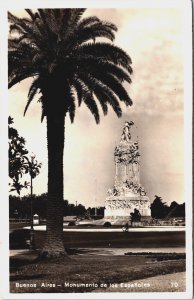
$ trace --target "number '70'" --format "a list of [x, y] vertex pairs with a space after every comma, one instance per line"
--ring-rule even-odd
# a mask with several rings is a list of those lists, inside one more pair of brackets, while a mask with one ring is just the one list
[[178, 283], [179, 282], [171, 282], [171, 287], [176, 287], [177, 288], [179, 286]]

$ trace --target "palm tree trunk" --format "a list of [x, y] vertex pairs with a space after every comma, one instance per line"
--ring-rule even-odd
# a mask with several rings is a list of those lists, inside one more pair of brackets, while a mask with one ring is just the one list
[[65, 117], [64, 114], [47, 114], [47, 129], [48, 163], [48, 191], [47, 214], [47, 223], [46, 238], [44, 246], [42, 252], [42, 256], [47, 257], [57, 257], [62, 255], [66, 255], [66, 253], [63, 242], [63, 160], [64, 138], [64, 121]]

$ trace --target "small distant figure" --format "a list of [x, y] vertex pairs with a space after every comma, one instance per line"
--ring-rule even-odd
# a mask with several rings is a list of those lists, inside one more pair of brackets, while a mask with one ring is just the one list
[[122, 229], [124, 232], [128, 232], [129, 228], [129, 226], [128, 221]]

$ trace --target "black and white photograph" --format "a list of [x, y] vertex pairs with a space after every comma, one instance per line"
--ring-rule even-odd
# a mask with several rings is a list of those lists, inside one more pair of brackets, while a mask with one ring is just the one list
[[86, 0], [82, 3], [63, 1], [27, 2], [23, 5], [8, 5], [6, 9], [6, 42], [7, 46], [4, 79], [8, 84], [5, 94], [6, 110], [5, 119], [6, 158], [8, 168], [6, 186], [4, 217], [8, 226], [4, 232], [6, 244], [2, 249], [8, 260], [7, 269], [7, 287], [4, 291], [2, 299], [87, 299], [192, 299], [192, 133], [192, 1], [127, 1], [124, 6], [106, 1], [90, 4]]

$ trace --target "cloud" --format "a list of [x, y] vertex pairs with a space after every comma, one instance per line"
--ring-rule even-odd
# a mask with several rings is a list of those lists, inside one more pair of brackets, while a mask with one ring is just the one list
[[134, 101], [134, 109], [136, 113], [146, 112], [150, 114], [179, 113], [183, 113], [183, 66], [182, 41], [183, 38], [181, 28], [181, 12], [178, 10], [160, 10], [156, 9], [148, 10], [143, 10], [134, 10], [134, 16], [130, 17], [130, 12], [126, 11], [123, 18], [123, 23], [120, 29], [116, 40], [132, 57], [134, 73], [132, 77], [133, 81], [132, 85], [128, 89], [129, 93]]

